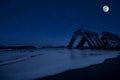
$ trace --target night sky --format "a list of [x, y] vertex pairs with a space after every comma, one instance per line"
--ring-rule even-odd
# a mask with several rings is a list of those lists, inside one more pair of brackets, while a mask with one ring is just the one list
[[[67, 45], [69, 41], [69, 40], [73, 34], [73, 32], [77, 30], [78, 29], [86, 29], [92, 31], [94, 31], [100, 33], [103, 31], [108, 31], [119, 34], [120, 36], [120, 0], [0, 0], [0, 45], [26, 44], [33, 45]], [[104, 5], [108, 5], [110, 7], [110, 11], [106, 13], [104, 12], [103, 12], [102, 8]]]

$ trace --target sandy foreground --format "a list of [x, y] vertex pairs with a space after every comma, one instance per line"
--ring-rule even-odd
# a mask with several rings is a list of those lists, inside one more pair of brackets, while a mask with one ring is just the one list
[[[0, 53], [0, 80], [31, 80], [35, 79], [46, 80], [81, 80], [79, 79], [86, 80], [93, 80], [95, 77], [95, 80], [100, 78], [103, 80], [102, 78], [110, 78], [111, 80], [114, 76], [116, 78], [118, 74], [116, 74], [120, 71], [119, 68], [120, 68], [119, 57], [117, 59], [116, 57], [120, 55], [120, 51], [104, 50], [92, 50], [86, 49], [88, 50], [82, 50], [74, 49], [70, 50], [61, 48], [50, 48], [48, 49], [44, 48], [46, 49], [28, 50], [1, 50]], [[107, 60], [108, 59], [110, 59], [110, 60], [111, 61]], [[113, 80], [117, 80], [115, 79], [113, 79]], [[109, 58], [114, 58], [112, 59]], [[53, 75], [55, 76], [52, 76]]]
[[92, 65], [84, 68], [71, 70], [55, 75], [42, 78], [35, 79], [38, 80], [120, 80], [120, 54], [118, 57], [114, 58], [110, 58], [105, 60], [103, 63], [99, 64]]

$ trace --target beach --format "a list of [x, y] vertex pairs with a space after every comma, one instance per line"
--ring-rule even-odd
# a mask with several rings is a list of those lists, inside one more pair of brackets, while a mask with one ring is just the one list
[[76, 69], [71, 70], [63, 72], [64, 73], [61, 73], [51, 76], [40, 78], [34, 79], [37, 80], [120, 80], [120, 54], [118, 57], [114, 58], [110, 58], [105, 60], [103, 63], [97, 64], [92, 65], [84, 68]]

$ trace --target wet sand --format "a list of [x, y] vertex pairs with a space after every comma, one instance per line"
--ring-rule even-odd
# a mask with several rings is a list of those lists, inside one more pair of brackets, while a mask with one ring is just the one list
[[38, 78], [34, 80], [120, 80], [120, 54], [118, 57], [114, 58], [106, 59], [103, 63], [99, 64], [95, 64], [84, 68], [77, 69], [66, 71], [62, 73], [57, 74], [55, 75], [42, 78]]

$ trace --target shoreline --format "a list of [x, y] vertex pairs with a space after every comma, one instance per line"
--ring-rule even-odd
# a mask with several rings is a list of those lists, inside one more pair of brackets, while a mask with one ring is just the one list
[[46, 77], [34, 79], [37, 80], [120, 80], [120, 55], [114, 58], [110, 58], [105, 60], [103, 63], [97, 64], [92, 65], [84, 68], [76, 69], [71, 70], [67, 71], [54, 75]]

